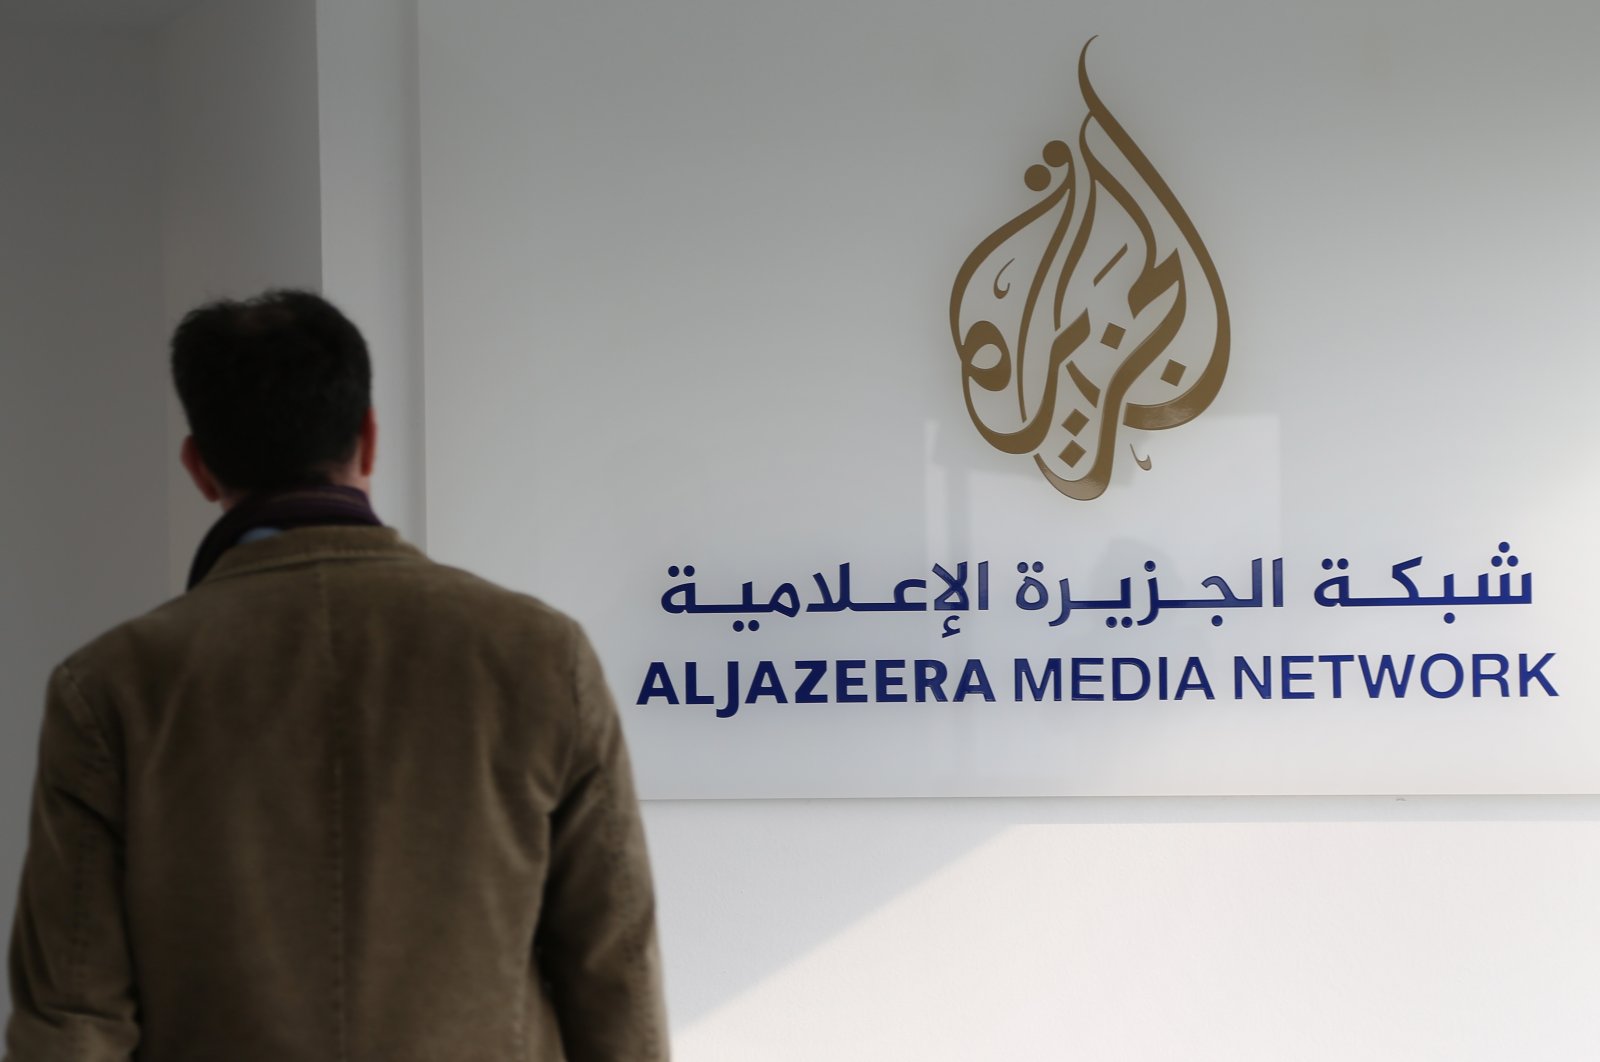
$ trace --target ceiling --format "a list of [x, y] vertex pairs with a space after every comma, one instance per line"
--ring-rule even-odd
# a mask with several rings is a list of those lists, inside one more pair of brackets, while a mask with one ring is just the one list
[[93, 31], [152, 29], [163, 25], [185, 9], [193, 6], [198, 0], [0, 0], [0, 27], [19, 26]]

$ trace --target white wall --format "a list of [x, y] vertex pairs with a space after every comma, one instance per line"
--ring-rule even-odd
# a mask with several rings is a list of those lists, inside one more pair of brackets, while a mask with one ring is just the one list
[[[399, 0], [346, 0], [340, 3], [209, 0], [191, 8], [162, 29], [166, 307], [170, 322], [207, 297], [248, 297], [270, 286], [304, 286], [319, 289], [358, 323], [371, 349], [380, 433], [372, 502], [380, 517], [415, 541], [422, 541], [421, 444], [418, 255], [414, 7]], [[195, 545], [218, 512], [201, 499], [176, 465], [169, 474], [173, 517], [170, 555], [175, 589], [180, 589]], [[168, 442], [173, 454], [186, 430], [175, 398], [171, 405]]]
[[[888, 497], [918, 489], [921, 435], [879, 439], [879, 406], [960, 402], [923, 393], [921, 372], [896, 361], [892, 380], [870, 378], [886, 351], [915, 347], [954, 366], [938, 314], [965, 244], [935, 226], [981, 188], [962, 149], [983, 142], [983, 165], [1021, 170], [1036, 157], [1040, 85], [1071, 95], [1072, 65], [1084, 36], [1118, 26], [1121, 49], [1160, 72], [1142, 80], [1126, 65], [1121, 83], [1162, 147], [1191, 162], [1178, 191], [1234, 266], [1242, 365], [1228, 385], [1241, 410], [1283, 417], [1287, 459], [1310, 451], [1330, 407], [1278, 405], [1268, 381], [1309, 388], [1350, 350], [1370, 355], [1387, 341], [1373, 307], [1421, 306], [1406, 325], [1421, 331], [1463, 296], [1433, 273], [1388, 284], [1381, 269], [1416, 267], [1409, 240], [1463, 268], [1482, 243], [1473, 181], [1576, 197], [1574, 175], [1590, 167], [1528, 150], [1525, 137], [1593, 124], [1595, 95], [1550, 87], [1592, 71], [1576, 45], [1595, 28], [1593, 8], [1557, 0], [1526, 11], [1497, 5], [1073, 4], [865, 4], [611, 3], [545, 9], [453, 0], [421, 0], [420, 40], [430, 535], [434, 552], [574, 609], [604, 638], [653, 604], [646, 592], [612, 593], [616, 572], [709, 557], [746, 577], [793, 525], [855, 543], [871, 506], [838, 509], [807, 433], [849, 433]], [[1596, 797], [1332, 797], [1311, 798], [658, 801], [647, 805], [678, 1058], [691, 1062], [1060, 1060], [1588, 1059], [1600, 1056]], [[756, 774], [743, 751], [848, 755], [859, 732], [828, 712], [837, 729], [742, 716], [721, 732], [658, 716], [704, 744], [672, 762], [682, 777], [703, 760]], [[1248, 720], [1181, 713], [1125, 754], [1193, 755], [1196, 728], [1223, 746], [1289, 720], [1293, 705]], [[1441, 126], [1452, 149], [1515, 141], [1514, 159], [1548, 161], [1543, 184], [1508, 161], [1442, 169]], [[1415, 764], [1404, 744], [1375, 741], [1349, 711], [1340, 722], [1353, 762]], [[1435, 66], [1502, 61], [1518, 27], [1521, 65], [1496, 67], [1517, 92], [1436, 76]], [[907, 712], [900, 746], [876, 749], [885, 765], [915, 762], [938, 738]], [[680, 496], [673, 508], [630, 520], [604, 519], [646, 491]], [[1406, 372], [1447, 371], [1453, 347], [1415, 341]], [[1321, 490], [1302, 462], [1262, 477], [1263, 489]], [[1408, 515], [1433, 480], [1386, 480]], [[622, 665], [610, 673], [631, 722], [639, 674]], [[1445, 752], [1458, 740], [1448, 714], [1415, 738]], [[865, 305], [891, 307], [882, 330], [840, 327]], [[1506, 119], [1517, 93], [1550, 101], [1529, 123]], [[1543, 344], [1540, 364], [1584, 358], [1588, 343]], [[859, 353], [860, 375], [842, 372], [808, 349]], [[1374, 188], [1396, 193], [1373, 214], [1342, 220]], [[1361, 187], [1333, 187], [1336, 161], [1373, 178]], [[1540, 229], [1495, 212], [1497, 231], [1531, 239]], [[952, 112], [995, 140], [946, 135]], [[1581, 559], [1564, 570], [1592, 591], [1595, 567]], [[1369, 707], [1382, 726], [1412, 706]], [[1574, 432], [1571, 451], [1592, 460], [1589, 434]], [[1505, 766], [1504, 746], [1483, 753], [1484, 771]], [[688, 542], [704, 547], [699, 558], [660, 556]], [[1533, 520], [1539, 510], [1507, 500], [1502, 511]], [[1579, 755], [1587, 739], [1551, 724]]]
[[658, 889], [676, 1057], [685, 1062], [886, 1062], [903, 1060], [1053, 1062], [1064, 1060], [1267, 1062], [1582, 1060], [1600, 1055], [1594, 1000], [1600, 988], [1600, 801], [1593, 798], [1315, 798], [656, 802], [646, 808]]
[[373, 363], [373, 399], [381, 427], [371, 500], [380, 517], [418, 545], [425, 545], [422, 365], [421, 230], [417, 133], [416, 9], [408, 0], [340, 0], [316, 5], [320, 133], [322, 291], [358, 323], [368, 341]]
[[118, 34], [75, 35], [0, 26], [0, 495], [0, 813], [0, 895], [15, 899], [45, 680], [51, 666], [104, 627], [156, 605], [166, 594], [164, 362], [160, 292], [161, 246], [157, 213], [158, 179], [157, 79], [154, 48], [147, 38]]
[[[321, 186], [315, 0], [208, 0], [183, 13], [160, 32], [162, 180], [160, 192], [164, 246], [164, 323], [169, 330], [185, 312], [210, 297], [249, 297], [270, 286], [321, 286]], [[169, 399], [166, 445], [171, 526], [167, 553], [172, 591], [181, 591], [198, 541], [220, 512], [202, 499], [175, 460], [186, 428], [175, 393]]]

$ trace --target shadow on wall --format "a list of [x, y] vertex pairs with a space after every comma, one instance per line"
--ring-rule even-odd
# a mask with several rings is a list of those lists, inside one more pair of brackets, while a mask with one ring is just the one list
[[[1240, 1058], [1290, 1057], [1305, 1025], [1327, 1025], [1324, 1046], [1301, 1058], [1351, 1057], [1381, 1037], [1423, 1036], [1429, 1057], [1494, 1057], [1500, 1023], [1572, 1025], [1571, 990], [1600, 981], [1600, 960], [1583, 950], [1600, 943], [1600, 921], [1578, 897], [1599, 882], [1600, 797], [1307, 797], [698, 801], [649, 802], [646, 817], [660, 898], [669, 1003], [678, 1050], [689, 1058], [967, 1058], [1224, 1057], [1213, 1052], [1183, 1053], [1182, 1036], [1222, 1037]], [[1435, 1051], [1471, 1033], [1482, 1042], [1462, 1056]], [[1467, 1003], [1486, 994], [1499, 1000], [1498, 1018]], [[1362, 1011], [1395, 1013], [1368, 1022], [1342, 1019]]]

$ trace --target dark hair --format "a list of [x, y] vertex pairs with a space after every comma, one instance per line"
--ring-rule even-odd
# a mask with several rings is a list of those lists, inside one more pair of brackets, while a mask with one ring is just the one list
[[278, 288], [244, 301], [224, 299], [205, 304], [185, 315], [171, 339], [171, 365], [174, 383], [201, 458], [219, 483], [235, 491], [269, 490], [328, 481], [330, 471], [354, 457], [363, 416], [370, 405], [371, 369], [366, 343], [358, 329], [335, 307], [316, 293]]

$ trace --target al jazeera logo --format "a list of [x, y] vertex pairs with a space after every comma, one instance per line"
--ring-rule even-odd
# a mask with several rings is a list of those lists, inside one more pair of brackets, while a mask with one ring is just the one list
[[[1122, 430], [1159, 431], [1187, 424], [1207, 408], [1220, 390], [1229, 360], [1229, 322], [1224, 295], [1214, 264], [1189, 218], [1161, 176], [1097, 95], [1086, 72], [1087, 43], [1078, 61], [1078, 82], [1087, 111], [1073, 143], [1053, 139], [1042, 149], [1042, 162], [1027, 169], [1023, 183], [1039, 200], [986, 237], [960, 266], [951, 295], [950, 323], [961, 366], [966, 405], [977, 431], [1006, 455], [1030, 456], [1046, 480], [1065, 496], [1084, 501], [1100, 497], [1110, 481]], [[1144, 470], [1153, 464], [1128, 438], [1128, 455]]]

